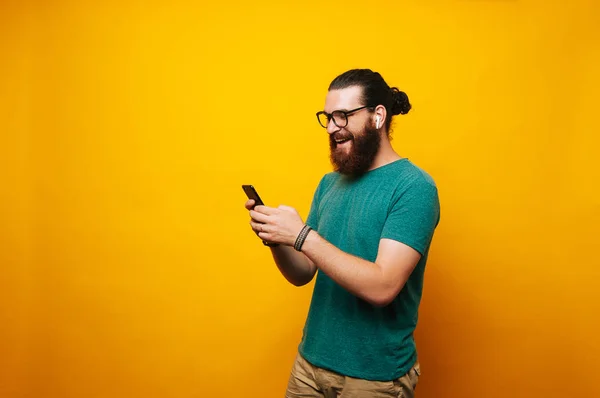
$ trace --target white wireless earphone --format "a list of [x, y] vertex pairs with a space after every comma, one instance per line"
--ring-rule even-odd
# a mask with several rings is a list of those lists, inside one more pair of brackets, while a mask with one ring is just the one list
[[379, 129], [380, 121], [380, 117], [378, 114], [376, 117], [376, 128]]

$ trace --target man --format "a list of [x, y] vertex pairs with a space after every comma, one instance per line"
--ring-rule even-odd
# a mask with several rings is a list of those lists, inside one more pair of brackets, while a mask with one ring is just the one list
[[334, 171], [325, 175], [317, 187], [306, 224], [292, 207], [255, 206], [251, 199], [245, 204], [251, 215], [251, 227], [271, 248], [275, 263], [288, 281], [297, 286], [306, 285], [317, 275], [311, 303], [298, 352], [289, 380], [286, 397], [412, 397], [421, 371], [413, 336], [422, 292], [424, 270], [432, 238], [440, 217], [440, 209], [436, 185], [430, 176], [406, 158], [399, 156], [390, 144], [390, 127], [393, 115], [407, 114], [411, 106], [405, 93], [389, 86], [378, 72], [361, 69], [347, 71], [333, 80], [327, 93], [324, 110], [317, 113], [319, 124], [327, 129]]

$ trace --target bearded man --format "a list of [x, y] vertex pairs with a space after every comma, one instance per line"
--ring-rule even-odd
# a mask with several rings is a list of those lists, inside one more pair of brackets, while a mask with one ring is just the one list
[[316, 113], [318, 121], [329, 135], [330, 157], [334, 170], [323, 176], [315, 191], [309, 214], [305, 223], [294, 208], [286, 206], [274, 208], [247, 201], [245, 207], [249, 210], [252, 230], [269, 246], [278, 269], [290, 283], [300, 287], [316, 279], [308, 314], [287, 386], [286, 397], [413, 397], [421, 371], [414, 336], [422, 293], [425, 268], [433, 235], [440, 219], [440, 207], [437, 187], [431, 176], [407, 158], [400, 156], [390, 144], [390, 128], [393, 116], [407, 114], [411, 108], [407, 95], [395, 87], [390, 87], [379, 73], [366, 69], [352, 69], [336, 77], [329, 86], [323, 110]]

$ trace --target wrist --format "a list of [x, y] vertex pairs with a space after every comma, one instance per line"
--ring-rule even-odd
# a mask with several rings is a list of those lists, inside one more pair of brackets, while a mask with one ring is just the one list
[[308, 246], [310, 246], [319, 239], [319, 235], [317, 231], [315, 230], [311, 230], [308, 234], [306, 238], [304, 243], [303, 248], [304, 249]]
[[309, 234], [312, 230], [312, 229], [309, 225], [305, 224], [302, 228], [297, 235], [297, 236], [293, 245], [294, 249], [299, 252], [301, 252], [304, 244]]
[[305, 254], [309, 251], [310, 251], [316, 241], [317, 242], [320, 238], [320, 236], [316, 230], [312, 229], [308, 232], [300, 251]]

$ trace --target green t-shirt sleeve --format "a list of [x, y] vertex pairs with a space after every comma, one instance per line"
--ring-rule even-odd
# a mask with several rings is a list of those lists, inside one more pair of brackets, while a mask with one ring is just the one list
[[417, 251], [423, 256], [427, 250], [433, 237], [434, 231], [440, 219], [440, 207], [437, 187], [432, 183], [426, 180], [415, 180], [404, 189], [397, 192], [385, 223], [383, 229], [381, 237], [398, 241], [411, 247]]

